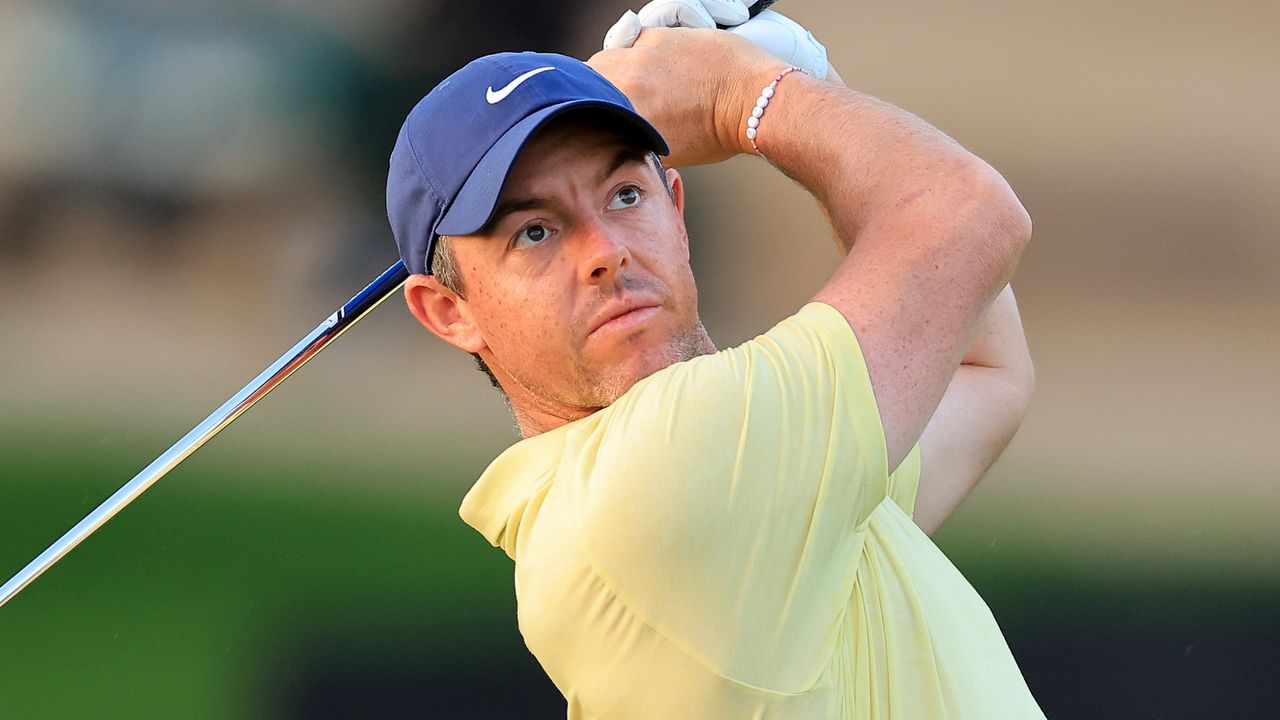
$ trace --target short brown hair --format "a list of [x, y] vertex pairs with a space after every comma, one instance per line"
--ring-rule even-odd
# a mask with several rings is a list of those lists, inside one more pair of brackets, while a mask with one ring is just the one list
[[[433, 256], [431, 262], [431, 273], [442, 285], [465, 299], [465, 290], [463, 280], [452, 250], [449, 236], [442, 235], [438, 237], [434, 245]], [[492, 385], [505, 395], [504, 391], [496, 377], [478, 353], [471, 353], [478, 367], [489, 379]]]

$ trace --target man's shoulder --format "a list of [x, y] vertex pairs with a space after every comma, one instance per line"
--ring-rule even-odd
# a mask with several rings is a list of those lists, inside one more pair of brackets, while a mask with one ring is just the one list
[[782, 373], [802, 371], [816, 363], [853, 352], [861, 365], [856, 338], [844, 317], [834, 308], [822, 302], [810, 302], [794, 314], [780, 321], [767, 331], [739, 345], [673, 364], [639, 381], [610, 406], [601, 411], [601, 429], [607, 429], [609, 424], [625, 420], [632, 413], [650, 409], [645, 401], [667, 403], [721, 405], [723, 398], [717, 394], [717, 381], [740, 387], [759, 373]]
[[638, 382], [611, 405], [590, 416], [514, 444], [495, 459], [464, 499], [459, 512], [465, 521], [514, 557], [514, 520], [530, 520], [525, 511], [532, 499], [555, 485], [554, 501], [571, 503], [573, 516], [586, 528], [651, 530], [658, 524], [677, 536], [699, 523], [703, 508], [722, 503], [730, 487], [771, 496], [773, 483], [786, 474], [822, 474], [820, 458], [837, 458], [842, 465], [856, 463], [875, 476], [884, 456], [874, 403], [853, 334], [842, 315], [828, 305], [812, 302], [759, 337], [737, 346], [670, 366]]
[[553, 481], [564, 449], [565, 438], [572, 428], [568, 425], [516, 442], [493, 460], [465, 496], [459, 509], [459, 514], [465, 522], [479, 532], [496, 547], [501, 547], [514, 558], [514, 531], [513, 522], [521, 516], [530, 499], [542, 488]]

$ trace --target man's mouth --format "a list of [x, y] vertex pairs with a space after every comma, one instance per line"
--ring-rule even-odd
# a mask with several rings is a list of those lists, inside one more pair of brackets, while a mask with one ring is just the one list
[[588, 336], [595, 336], [606, 333], [631, 332], [640, 328], [660, 312], [660, 305], [652, 301], [631, 300], [608, 303], [597, 317]]

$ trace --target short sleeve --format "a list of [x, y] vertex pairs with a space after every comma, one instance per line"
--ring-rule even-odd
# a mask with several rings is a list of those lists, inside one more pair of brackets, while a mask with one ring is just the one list
[[641, 382], [604, 412], [581, 436], [570, 486], [584, 550], [594, 569], [625, 604], [664, 637], [724, 677], [765, 690], [797, 693], [815, 684], [833, 650], [839, 619], [851, 596], [867, 516], [887, 497], [889, 485], [884, 435], [867, 371], [856, 337], [843, 316], [831, 306], [813, 302], [763, 335], [736, 348], [675, 365]]

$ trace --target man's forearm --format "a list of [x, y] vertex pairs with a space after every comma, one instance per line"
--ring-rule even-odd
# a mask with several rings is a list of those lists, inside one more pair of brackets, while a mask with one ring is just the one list
[[[1006, 286], [985, 314], [977, 333], [920, 440], [923, 458], [921, 478], [913, 518], [928, 534], [937, 529], [968, 495], [1010, 442], [1025, 414], [1034, 384], [1034, 372], [1011, 285]], [[842, 255], [848, 254], [851, 244], [836, 231], [836, 243]], [[844, 85], [833, 66], [828, 72], [828, 83]], [[830, 212], [824, 204], [822, 209], [834, 227]]]
[[960, 364], [1004, 371], [1012, 382], [1029, 390], [1034, 383], [1034, 372], [1012, 285], [1005, 287], [984, 317], [982, 327]]
[[[840, 311], [857, 335], [882, 421], [890, 469], [895, 468], [917, 442], [973, 340], [983, 314], [1008, 280], [1031, 233], [1029, 216], [998, 173], [937, 130], [908, 113], [856, 92], [792, 73], [782, 80], [760, 119], [756, 140], [765, 157], [809, 189], [824, 206], [848, 255], [814, 298]], [[618, 86], [667, 137], [673, 164], [715, 162], [752, 149], [745, 130], [757, 97], [786, 66], [744, 39], [718, 30], [646, 29], [630, 49], [598, 53], [590, 63]], [[708, 73], [706, 68], [728, 68], [726, 74]]]
[[1028, 407], [1034, 384], [1034, 372], [1012, 289], [1007, 286], [987, 312], [978, 335], [955, 374], [938, 408], [921, 437], [922, 469], [915, 507], [914, 521], [930, 534], [939, 527], [972, 490], [1005, 449], [1020, 425]]
[[[909, 113], [849, 89], [799, 78], [787, 95], [780, 89], [764, 114], [757, 143], [775, 165], [808, 188], [818, 198], [836, 231], [838, 246], [848, 256], [819, 298], [840, 302], [863, 292], [900, 298], [876, 317], [865, 313], [849, 318], [860, 337], [874, 337], [892, 325], [898, 341], [865, 349], [885, 427], [893, 466], [920, 436], [978, 330], [981, 313], [970, 314], [961, 328], [960, 342], [948, 346], [931, 340], [936, 329], [964, 317], [962, 308], [987, 308], [1012, 272], [1020, 246], [1010, 245], [1025, 237], [1026, 214], [999, 174], [939, 131]], [[952, 291], [919, 293], [912, 289], [919, 283], [935, 283], [933, 287]], [[910, 363], [908, 379], [882, 370]], [[901, 393], [903, 379], [914, 391]]]
[[[819, 82], [794, 73], [781, 80], [775, 97], [761, 119], [757, 142], [765, 156], [782, 171], [802, 184], [819, 200], [831, 219], [843, 251], [847, 253], [865, 227], [895, 217], [906, 217], [914, 226], [935, 213], [948, 213], [965, 204], [974, 192], [986, 190], [984, 183], [1004, 186], [1003, 180], [979, 159], [937, 129], [908, 112], [843, 86], [835, 74], [826, 82]], [[752, 151], [743, 133], [746, 109], [741, 123], [725, 132], [736, 132], [745, 152]]]

